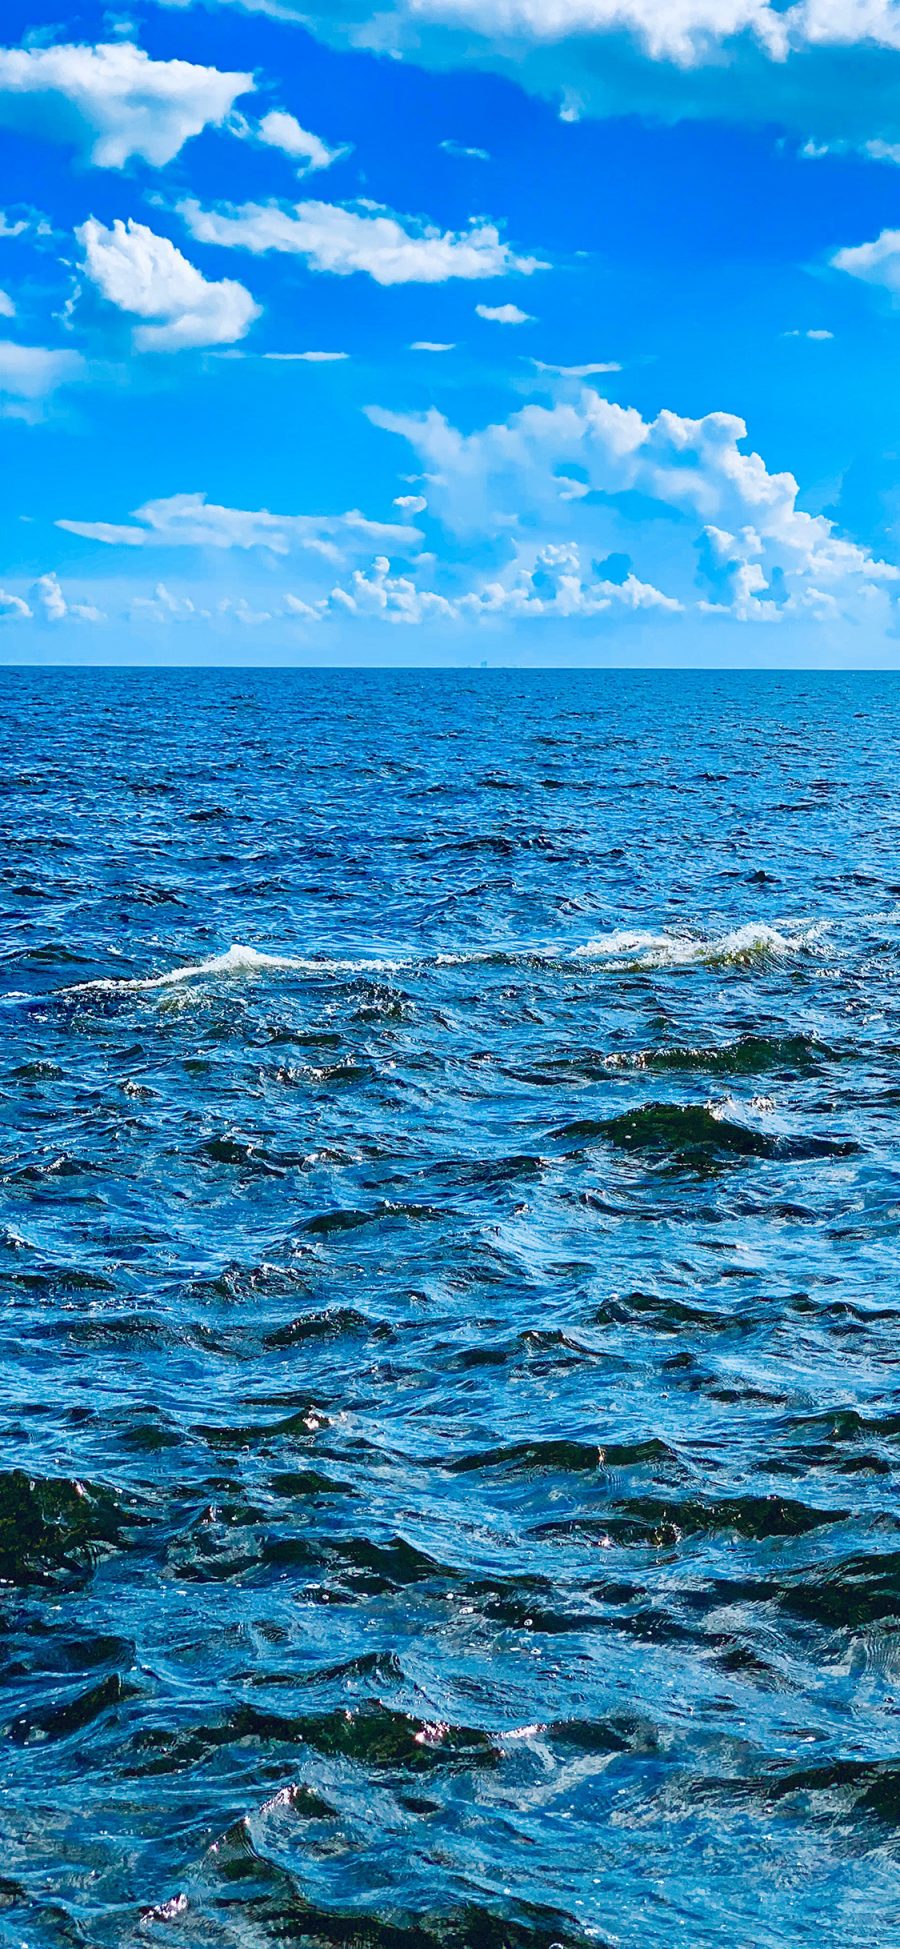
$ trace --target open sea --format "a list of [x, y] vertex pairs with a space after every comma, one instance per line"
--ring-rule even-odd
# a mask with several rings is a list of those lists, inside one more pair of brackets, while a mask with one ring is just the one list
[[799, 674], [5, 670], [0, 673], [0, 1943], [15, 1949], [789, 1949], [897, 1949], [900, 1937], [900, 676]]

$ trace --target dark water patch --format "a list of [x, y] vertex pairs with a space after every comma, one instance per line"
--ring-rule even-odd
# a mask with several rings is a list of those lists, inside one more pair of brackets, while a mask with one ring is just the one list
[[774, 1493], [764, 1496], [704, 1500], [688, 1496], [665, 1498], [644, 1496], [612, 1501], [602, 1519], [588, 1520], [577, 1518], [561, 1523], [551, 1522], [536, 1526], [532, 1533], [541, 1536], [609, 1538], [625, 1545], [650, 1543], [657, 1547], [679, 1541], [683, 1537], [731, 1534], [755, 1542], [804, 1536], [820, 1528], [848, 1520], [847, 1509], [820, 1508]]
[[13, 1745], [24, 1746], [74, 1738], [87, 1732], [92, 1739], [98, 1737], [99, 1723], [109, 1714], [114, 1713], [139, 1695], [139, 1688], [129, 1683], [118, 1673], [113, 1673], [88, 1688], [71, 1694], [62, 1701], [40, 1707], [14, 1718], [5, 1730]]
[[656, 1160], [702, 1169], [741, 1158], [801, 1161], [819, 1158], [842, 1158], [855, 1155], [860, 1147], [851, 1139], [834, 1139], [818, 1136], [791, 1136], [771, 1134], [737, 1122], [701, 1104], [683, 1105], [656, 1100], [612, 1118], [575, 1120], [552, 1133], [558, 1141], [585, 1144], [602, 1140], [623, 1149], [643, 1153]]
[[295, 1155], [272, 1154], [257, 1141], [234, 1135], [223, 1134], [206, 1139], [200, 1147], [199, 1155], [214, 1164], [227, 1166], [247, 1176], [277, 1177], [303, 1163], [303, 1158]]
[[414, 1225], [439, 1223], [447, 1216], [437, 1208], [423, 1203], [386, 1200], [373, 1209], [338, 1209], [317, 1214], [306, 1221], [305, 1231], [312, 1236], [326, 1238], [370, 1227], [407, 1221]]
[[309, 1342], [333, 1341], [349, 1335], [383, 1338], [390, 1337], [392, 1331], [388, 1323], [369, 1320], [364, 1314], [351, 1307], [338, 1307], [299, 1317], [267, 1334], [264, 1345], [273, 1349], [297, 1346]]
[[751, 1075], [774, 1071], [792, 1073], [813, 1070], [821, 1065], [850, 1057], [851, 1051], [839, 1052], [813, 1036], [803, 1034], [786, 1036], [747, 1034], [720, 1046], [684, 1046], [672, 1045], [607, 1056], [604, 1060], [604, 1069], [699, 1071], [716, 1074]]
[[26, 1184], [43, 1184], [54, 1179], [81, 1178], [94, 1174], [100, 1174], [102, 1167], [98, 1161], [63, 1150], [55, 1153], [44, 1160], [32, 1162], [9, 1174], [10, 1180]]
[[465, 1473], [470, 1471], [505, 1470], [526, 1474], [595, 1472], [602, 1464], [603, 1452], [598, 1444], [557, 1438], [509, 1445], [466, 1454], [445, 1464], [454, 1473]]
[[288, 1413], [273, 1421], [251, 1422], [236, 1419], [229, 1423], [218, 1424], [206, 1423], [197, 1425], [193, 1431], [213, 1448], [240, 1449], [261, 1446], [287, 1439], [301, 1443], [309, 1443], [325, 1424], [322, 1409], [309, 1399]]
[[338, 1480], [315, 1469], [279, 1471], [271, 1476], [270, 1485], [274, 1494], [287, 1499], [300, 1498], [310, 1496], [353, 1496], [356, 1492], [350, 1483]]
[[17, 1468], [0, 1474], [0, 1582], [19, 1585], [63, 1583], [84, 1578], [106, 1552], [121, 1543], [127, 1515], [117, 1497], [107, 1489], [75, 1479], [32, 1476]]
[[195, 1724], [179, 1732], [150, 1727], [135, 1736], [132, 1747], [133, 1763], [141, 1773], [160, 1775], [203, 1764], [216, 1752], [238, 1748], [268, 1752], [286, 1747], [298, 1752], [307, 1747], [327, 1758], [412, 1776], [439, 1770], [494, 1766], [500, 1761], [498, 1748], [488, 1735], [476, 1729], [424, 1720], [385, 1705], [375, 1697], [355, 1706], [319, 1713], [280, 1713], [244, 1702], [214, 1721]]
[[681, 1335], [689, 1333], [741, 1335], [755, 1331], [765, 1310], [765, 1301], [737, 1309], [715, 1308], [696, 1301], [686, 1302], [674, 1294], [647, 1292], [638, 1289], [607, 1299], [591, 1318], [597, 1327], [619, 1326], [626, 1324], [647, 1325], [657, 1332]]

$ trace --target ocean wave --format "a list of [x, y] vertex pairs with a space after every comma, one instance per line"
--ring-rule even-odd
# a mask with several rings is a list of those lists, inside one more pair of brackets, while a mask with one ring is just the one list
[[712, 968], [750, 965], [817, 949], [820, 938], [832, 926], [828, 921], [786, 922], [779, 928], [767, 923], [750, 922], [719, 934], [619, 929], [576, 946], [499, 945], [426, 954], [410, 953], [399, 958], [367, 957], [353, 959], [269, 953], [237, 942], [219, 955], [154, 975], [125, 978], [109, 976], [67, 986], [61, 993], [66, 997], [153, 992], [209, 980], [234, 977], [260, 978], [272, 973], [296, 973], [310, 977], [392, 975], [429, 965], [440, 968], [486, 964], [513, 965], [524, 962], [546, 965], [593, 962], [618, 970], [665, 969], [698, 965]]
[[297, 972], [309, 975], [333, 973], [354, 974], [396, 972], [399, 964], [384, 960], [343, 961], [320, 958], [271, 954], [235, 942], [227, 951], [201, 962], [169, 970], [155, 976], [128, 978], [105, 977], [69, 986], [62, 992], [68, 996], [95, 994], [112, 995], [131, 992], [150, 992], [202, 980], [233, 976], [258, 977], [273, 972]]
[[820, 922], [784, 923], [781, 929], [765, 923], [752, 922], [718, 935], [677, 934], [621, 930], [594, 939], [574, 950], [573, 958], [606, 962], [629, 968], [674, 968], [699, 964], [708, 967], [742, 966], [768, 959], [783, 959], [804, 950], [814, 950], [830, 923]]
[[552, 1133], [560, 1141], [588, 1145], [596, 1139], [664, 1161], [701, 1168], [738, 1158], [756, 1158], [786, 1161], [819, 1158], [842, 1158], [856, 1154], [859, 1147], [853, 1140], [810, 1134], [770, 1133], [726, 1116], [724, 1105], [651, 1101], [611, 1118], [574, 1120]]

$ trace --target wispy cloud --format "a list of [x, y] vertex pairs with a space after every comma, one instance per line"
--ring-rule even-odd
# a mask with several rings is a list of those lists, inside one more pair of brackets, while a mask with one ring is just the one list
[[201, 242], [245, 249], [256, 254], [272, 252], [293, 254], [304, 258], [313, 270], [343, 276], [362, 271], [384, 286], [414, 282], [439, 283], [452, 279], [487, 279], [515, 272], [524, 276], [548, 267], [540, 259], [516, 253], [493, 224], [481, 220], [458, 234], [407, 218], [403, 219], [377, 205], [363, 204], [352, 207], [311, 200], [292, 207], [272, 202], [206, 210], [193, 199], [185, 199], [178, 208], [192, 235]]

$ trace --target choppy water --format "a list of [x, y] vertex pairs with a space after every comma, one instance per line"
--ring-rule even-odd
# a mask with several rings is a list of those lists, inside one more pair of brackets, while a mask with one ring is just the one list
[[10, 1945], [548, 1949], [550, 1944], [713, 1949], [900, 1943], [900, 1286], [900, 680], [885, 677], [15, 672], [1, 673], [0, 1482], [0, 1939]]

